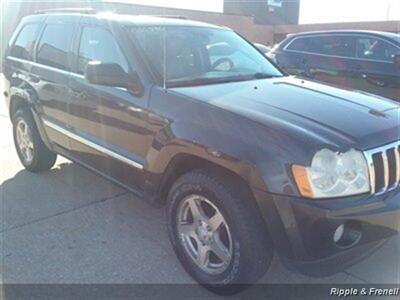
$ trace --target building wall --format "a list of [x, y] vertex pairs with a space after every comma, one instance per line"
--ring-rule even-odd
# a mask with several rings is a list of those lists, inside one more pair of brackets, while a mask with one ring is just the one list
[[273, 1], [269, 0], [242, 0], [240, 1], [224, 0], [224, 13], [230, 13], [238, 15], [250, 16], [254, 17], [255, 24], [271, 25], [286, 24], [298, 24], [300, 7], [300, 0], [293, 0], [289, 1], [281, 0], [277, 0]]
[[69, 2], [42, 0], [21, 2], [15, 1], [0, 1], [1, 15], [0, 32], [1, 44], [0, 51], [1, 57], [13, 31], [22, 17], [33, 13], [38, 10], [71, 7], [91, 7], [101, 10], [113, 11], [117, 13], [143, 15], [177, 15], [184, 16], [190, 19], [230, 27], [246, 38], [251, 41], [269, 45], [279, 42], [283, 39], [290, 33], [309, 31], [335, 29], [359, 29], [378, 30], [396, 32], [400, 32], [399, 22], [373, 22], [351, 23], [320, 24], [300, 25], [263, 25], [255, 24], [252, 17], [218, 13], [189, 10], [166, 8], [120, 3], [90, 2], [81, 4], [75, 1]]

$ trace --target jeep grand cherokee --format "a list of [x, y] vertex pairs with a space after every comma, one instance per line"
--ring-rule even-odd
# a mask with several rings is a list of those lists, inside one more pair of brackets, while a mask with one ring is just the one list
[[4, 58], [4, 72], [9, 88], [4, 92], [13, 126], [15, 145], [22, 164], [32, 173], [51, 169], [60, 154], [114, 181], [155, 205], [166, 205], [168, 230], [172, 244], [180, 261], [192, 277], [211, 288], [228, 287], [238, 283], [248, 284], [256, 282], [267, 270], [275, 250], [287, 266], [312, 275], [324, 275], [339, 271], [372, 252], [399, 229], [400, 201], [399, 105], [394, 102], [285, 75], [251, 44], [228, 28], [179, 19], [129, 15], [54, 12], [29, 16], [22, 20], [10, 42]]

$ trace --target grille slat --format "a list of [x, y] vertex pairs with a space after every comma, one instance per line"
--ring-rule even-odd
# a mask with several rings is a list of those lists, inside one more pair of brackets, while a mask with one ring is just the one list
[[400, 152], [399, 154], [400, 150], [400, 147], [396, 147], [395, 152], [394, 150], [395, 155], [396, 167], [396, 181], [399, 185], [400, 179]]
[[387, 151], [388, 162], [389, 166], [395, 166], [391, 168], [389, 168], [389, 186], [393, 186], [396, 185], [396, 177], [397, 165], [395, 155], [396, 148], [392, 148]]
[[388, 188], [389, 184], [389, 165], [388, 160], [387, 153], [388, 152], [384, 151], [381, 153], [383, 164], [383, 179], [384, 185], [382, 189], [385, 190]]
[[373, 194], [381, 194], [387, 191], [392, 190], [399, 186], [400, 180], [400, 141], [399, 141], [374, 149], [364, 152], [368, 163], [369, 169], [371, 192]]

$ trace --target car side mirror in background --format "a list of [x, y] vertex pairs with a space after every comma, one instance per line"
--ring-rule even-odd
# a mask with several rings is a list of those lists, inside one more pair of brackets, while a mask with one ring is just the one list
[[396, 54], [398, 55], [394, 55], [393, 58], [393, 62], [399, 69], [400, 67], [400, 54]]
[[141, 84], [140, 80], [136, 73], [132, 75], [126, 73], [120, 65], [113, 63], [104, 63], [97, 61], [90, 61], [86, 67], [85, 74], [85, 78], [89, 83], [101, 85], [105, 86], [126, 88], [133, 94], [136, 96], [141, 96], [143, 92], [143, 88]]
[[254, 43], [254, 46], [265, 55], [267, 55], [271, 50], [271, 48], [266, 46], [262, 44], [256, 43]]

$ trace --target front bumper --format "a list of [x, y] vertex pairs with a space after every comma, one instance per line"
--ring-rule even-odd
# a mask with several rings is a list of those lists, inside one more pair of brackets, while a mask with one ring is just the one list
[[[361, 260], [381, 246], [390, 237], [397, 234], [400, 229], [400, 188], [379, 196], [369, 195], [364, 195], [353, 197], [322, 200], [311, 200], [302, 198], [268, 194], [263, 192], [256, 192], [256, 198], [275, 244], [278, 253], [286, 265], [308, 275], [319, 276], [326, 276], [340, 271]], [[348, 234], [348, 239], [334, 240], [335, 231], [341, 224], [345, 224], [345, 234]]]

